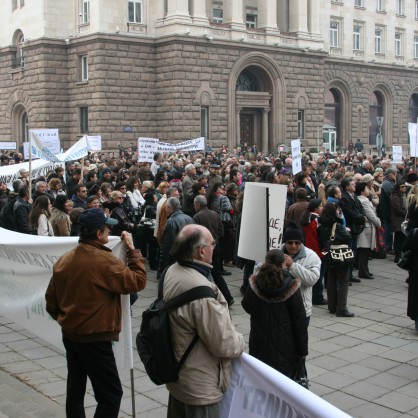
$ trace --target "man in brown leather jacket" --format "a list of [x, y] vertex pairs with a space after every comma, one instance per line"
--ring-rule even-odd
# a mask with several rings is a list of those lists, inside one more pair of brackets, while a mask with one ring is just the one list
[[79, 219], [80, 233], [79, 245], [62, 256], [53, 266], [53, 274], [46, 292], [46, 310], [62, 326], [63, 342], [66, 350], [68, 372], [66, 409], [67, 417], [74, 418], [85, 417], [84, 405], [87, 377], [91, 380], [97, 404], [95, 417], [117, 418], [122, 396], [122, 389], [112, 349], [112, 341], [118, 341], [121, 328], [121, 294], [127, 294], [144, 289], [146, 282], [146, 270], [141, 252], [134, 248], [131, 234], [122, 231], [121, 238], [127, 248], [127, 266], [104, 245], [108, 242], [109, 226], [117, 224], [117, 220], [106, 217], [101, 209], [89, 209], [81, 214]]

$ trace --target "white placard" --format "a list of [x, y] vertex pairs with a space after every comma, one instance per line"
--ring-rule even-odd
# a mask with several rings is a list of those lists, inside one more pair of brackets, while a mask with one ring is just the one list
[[163, 142], [159, 142], [158, 147], [158, 152], [166, 152], [189, 151], [198, 151], [205, 150], [205, 144], [204, 137], [200, 137], [195, 139], [185, 141], [175, 144], [167, 143]]
[[154, 154], [158, 152], [158, 147], [159, 139], [153, 138], [138, 137], [138, 161], [141, 162], [152, 162], [154, 161], [153, 156], [154, 158]]
[[243, 258], [256, 261], [264, 260], [266, 252], [270, 249], [276, 248], [280, 248], [282, 237], [287, 191], [287, 187], [283, 185], [264, 183], [246, 182], [245, 192], [238, 249], [238, 255]]
[[301, 144], [300, 139], [296, 139], [291, 141], [292, 157], [292, 174], [295, 175], [301, 171], [302, 171], [301, 160]]
[[17, 150], [17, 144], [16, 142], [12, 142], [0, 141], [0, 150]]
[[408, 123], [408, 128], [410, 143], [410, 156], [413, 157], [418, 157], [418, 139], [417, 124], [415, 123]]
[[[60, 153], [60, 146], [59, 133], [58, 129], [33, 129], [29, 132], [34, 132], [42, 142], [43, 146], [48, 148], [52, 154], [56, 155]], [[27, 143], [24, 143], [24, 158], [27, 159], [29, 158], [28, 147]]]
[[403, 162], [402, 147], [403, 146], [393, 145], [392, 150], [392, 163], [395, 164], [400, 164]]
[[102, 140], [101, 136], [87, 136], [88, 148], [89, 151], [101, 151], [102, 149]]

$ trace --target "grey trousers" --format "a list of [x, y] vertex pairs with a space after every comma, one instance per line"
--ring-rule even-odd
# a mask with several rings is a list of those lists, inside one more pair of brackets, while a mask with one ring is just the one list
[[167, 412], [167, 418], [220, 418], [220, 402], [214, 404], [206, 405], [189, 405], [182, 402], [176, 399], [170, 394], [169, 397]]

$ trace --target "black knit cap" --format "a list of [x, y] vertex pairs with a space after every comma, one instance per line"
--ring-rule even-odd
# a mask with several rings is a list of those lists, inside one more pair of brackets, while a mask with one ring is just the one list
[[286, 242], [290, 240], [295, 240], [303, 242], [304, 240], [304, 236], [301, 230], [294, 222], [290, 221], [284, 233], [283, 242]]

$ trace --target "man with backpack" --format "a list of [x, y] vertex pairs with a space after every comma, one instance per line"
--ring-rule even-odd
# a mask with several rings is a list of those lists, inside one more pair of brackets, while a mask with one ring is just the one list
[[236, 331], [230, 317], [226, 300], [213, 281], [211, 275], [213, 250], [216, 244], [208, 229], [200, 225], [191, 224], [183, 227], [175, 240], [172, 250], [172, 254], [176, 262], [165, 272], [163, 287], [163, 299], [166, 303], [177, 296], [198, 286], [207, 286], [214, 291], [216, 298], [206, 298], [198, 299], [179, 307], [169, 313], [173, 351], [178, 362], [196, 335], [198, 339], [179, 372], [178, 380], [167, 384], [167, 388], [170, 392], [167, 418], [191, 418], [203, 416], [214, 418], [220, 418], [220, 403], [230, 380], [231, 368], [231, 359], [239, 357], [242, 353], [245, 345], [243, 336]]

